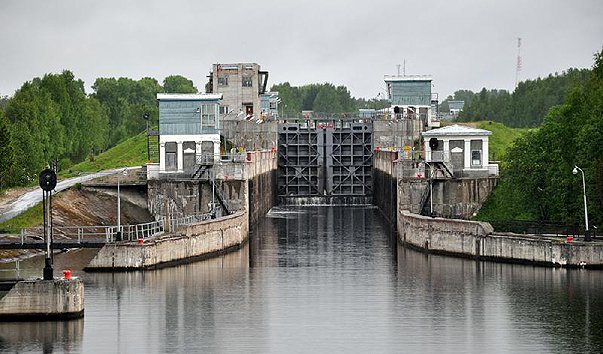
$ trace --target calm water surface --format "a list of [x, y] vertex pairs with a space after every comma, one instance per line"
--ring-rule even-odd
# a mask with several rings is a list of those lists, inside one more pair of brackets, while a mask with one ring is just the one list
[[[275, 208], [260, 224], [247, 245], [239, 251], [214, 259], [162, 270], [119, 274], [96, 274], [74, 271], [85, 280], [85, 319], [67, 322], [27, 323], [0, 323], [0, 351], [12, 353], [198, 353], [202, 352], [311, 353], [351, 352], [362, 353], [404, 352], [409, 353], [598, 353], [603, 352], [603, 273], [599, 271], [564, 270], [482, 262], [422, 254], [399, 247], [376, 208], [307, 207], [303, 208]], [[90, 251], [75, 251], [55, 257], [56, 269], [81, 269], [93, 255]], [[34, 259], [23, 264], [25, 275], [40, 276], [44, 260]]]

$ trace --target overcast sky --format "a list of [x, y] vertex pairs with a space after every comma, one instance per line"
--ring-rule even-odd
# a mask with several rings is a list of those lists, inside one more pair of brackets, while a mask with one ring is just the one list
[[71, 71], [86, 83], [87, 92], [97, 77], [127, 77], [135, 79], [150, 76], [162, 81], [165, 76], [179, 74], [192, 79], [197, 87], [202, 90], [212, 63], [255, 62], [270, 73], [269, 85], [288, 81], [293, 85], [328, 82], [347, 86], [354, 97], [372, 98], [384, 90], [383, 75], [397, 73], [397, 65], [406, 62], [406, 74], [428, 74], [433, 77], [434, 91], [439, 93], [441, 100], [458, 89], [479, 90], [483, 87], [510, 89], [514, 87], [518, 37], [522, 38], [522, 69], [519, 79], [531, 79], [572, 68], [592, 67], [594, 53], [603, 49], [603, 0], [552, 0], [548, 1], [520, 0], [468, 0], [464, 1], [434, 0], [407, 1], [401, 0], [312, 0], [308, 1], [266, 0], [163, 1], [89, 0], [0, 0], [0, 95], [11, 95], [25, 82], [49, 72]]

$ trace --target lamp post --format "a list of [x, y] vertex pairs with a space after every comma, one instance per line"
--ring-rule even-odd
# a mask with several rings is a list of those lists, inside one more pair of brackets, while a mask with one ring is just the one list
[[147, 112], [146, 111], [143, 115], [143, 119], [144, 118], [146, 122], [146, 126], [147, 144], [147, 161], [150, 161], [150, 151], [149, 132], [149, 122], [150, 114]]
[[582, 175], [583, 189], [584, 210], [585, 218], [585, 241], [591, 241], [590, 233], [589, 230], [588, 217], [587, 202], [586, 193], [585, 182], [585, 178], [584, 171], [580, 168], [578, 166], [574, 166], [572, 173], [575, 175], [580, 171]]
[[[122, 241], [121, 222], [121, 218], [120, 197], [120, 176], [118, 172], [117, 179], [117, 226], [116, 241]], [[127, 168], [120, 172], [125, 176], [127, 175]]]

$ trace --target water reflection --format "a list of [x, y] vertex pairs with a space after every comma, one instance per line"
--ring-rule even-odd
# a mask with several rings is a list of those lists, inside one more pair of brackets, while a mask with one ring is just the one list
[[[58, 258], [58, 265], [71, 268], [85, 280], [85, 321], [73, 322], [77, 328], [59, 334], [54, 323], [33, 324], [34, 330], [21, 330], [8, 324], [0, 329], [2, 351], [37, 352], [44, 348], [74, 352], [138, 352], [153, 353], [176, 352], [418, 352], [425, 353], [452, 352], [474, 353], [493, 352], [603, 352], [603, 279], [600, 271], [575, 271], [483, 262], [430, 255], [399, 247], [376, 208], [311, 207], [307, 208], [277, 208], [259, 223], [248, 245], [234, 253], [196, 263], [154, 271], [108, 274], [85, 273], [78, 269], [91, 255], [85, 252], [74, 252]], [[40, 265], [32, 261], [29, 265], [37, 270]]]
[[0, 351], [20, 353], [25, 352], [37, 352], [48, 353], [59, 352], [63, 353], [68, 352], [80, 352], [82, 339], [84, 330], [84, 319], [78, 319], [76, 320], [61, 322], [22, 322], [4, 323], [0, 322]]

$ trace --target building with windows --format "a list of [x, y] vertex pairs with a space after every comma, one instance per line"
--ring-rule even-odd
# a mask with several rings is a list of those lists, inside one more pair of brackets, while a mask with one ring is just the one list
[[263, 119], [272, 118], [276, 118], [279, 116], [278, 111], [278, 105], [280, 102], [280, 100], [278, 92], [267, 92], [267, 93], [260, 95], [260, 103], [261, 115]]
[[[387, 92], [391, 105], [389, 109], [394, 118], [403, 119], [416, 119], [420, 120], [425, 128], [437, 127], [440, 123], [436, 121], [436, 113], [433, 108], [433, 98], [436, 97], [432, 92], [432, 79], [430, 76], [416, 75], [409, 76], [391, 75], [387, 75], [383, 78], [387, 86]], [[437, 107], [437, 99], [435, 103]]]
[[219, 103], [222, 98], [222, 94], [167, 94], [159, 93], [157, 97], [159, 108], [159, 151], [160, 155], [159, 174], [175, 174], [192, 173], [198, 163], [209, 163], [220, 158], [220, 132]]
[[260, 65], [253, 63], [239, 63], [235, 64], [213, 64], [206, 89], [207, 93], [211, 93], [222, 94], [222, 100], [220, 106], [220, 114], [225, 115], [231, 113], [238, 115], [240, 111], [248, 118], [258, 118], [262, 109], [261, 104], [261, 98], [266, 92], [268, 77], [268, 71], [260, 71]]
[[464, 107], [464, 101], [448, 101], [449, 110], [449, 114], [454, 117], [456, 117]]
[[491, 131], [458, 125], [453, 125], [427, 131], [422, 133], [424, 139], [425, 163], [441, 163], [456, 177], [485, 177], [494, 175], [498, 175], [498, 165], [490, 163], [489, 158], [489, 137], [492, 133]]

